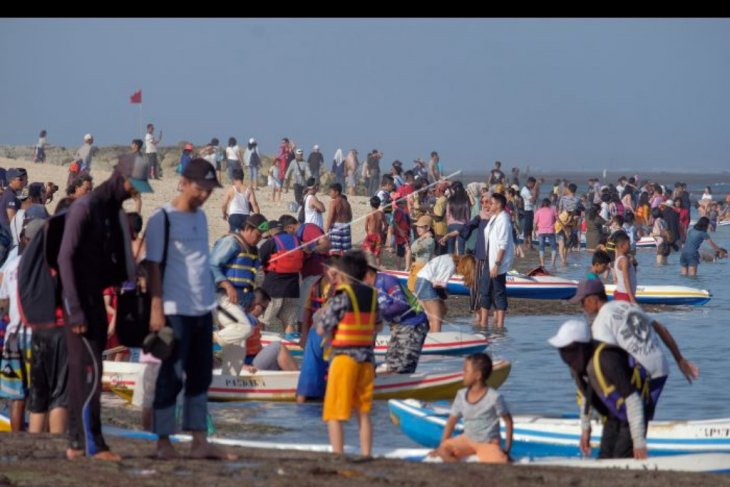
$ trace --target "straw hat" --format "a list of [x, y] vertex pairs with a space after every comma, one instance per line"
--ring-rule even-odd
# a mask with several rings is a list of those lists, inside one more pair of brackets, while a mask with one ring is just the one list
[[432, 225], [432, 219], [429, 215], [426, 215], [422, 216], [417, 220], [416, 225], [418, 227], [429, 227], [429, 229]]

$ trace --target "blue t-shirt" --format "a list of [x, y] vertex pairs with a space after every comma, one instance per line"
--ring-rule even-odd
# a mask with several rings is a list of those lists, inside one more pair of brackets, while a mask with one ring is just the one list
[[693, 255], [699, 252], [699, 249], [704, 240], [708, 239], [710, 237], [706, 231], [701, 231], [694, 228], [691, 228], [688, 233], [686, 239], [685, 244], [682, 250], [682, 254], [689, 255]]

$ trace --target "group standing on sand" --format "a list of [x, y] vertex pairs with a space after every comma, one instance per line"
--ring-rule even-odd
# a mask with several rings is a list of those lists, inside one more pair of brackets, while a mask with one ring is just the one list
[[[33, 350], [36, 374], [45, 366], [46, 380], [31, 380], [29, 406], [32, 413], [49, 414], [51, 433], [69, 432], [68, 458], [120, 459], [106, 444], [101, 429], [101, 377], [108, 336], [117, 324], [113, 297], [141, 282], [151, 295], [148, 351], [160, 361], [149, 381], [149, 425], [158, 436], [157, 455], [164, 460], [179, 456], [170, 438], [178, 428], [175, 410], [179, 393], [183, 391], [182, 428], [193, 433], [190, 455], [194, 458], [235, 458], [207, 440], [207, 392], [212, 380], [214, 341], [222, 346], [223, 370], [232, 374], [271, 370], [300, 370], [297, 401], [324, 400], [323, 413], [334, 453], [344, 452], [344, 422], [357, 415], [362, 455], [372, 455], [371, 413], [375, 370], [374, 336], [387, 324], [392, 338], [380, 374], [414, 373], [428, 332], [441, 332], [450, 280], [458, 273], [470, 289], [476, 323], [486, 329], [491, 308], [496, 328], [504, 327], [507, 307], [507, 275], [524, 242], [528, 251], [539, 240], [541, 265], [548, 242], [564, 264], [579, 241], [582, 221], [591, 226], [590, 250], [606, 247], [594, 253], [593, 278], [611, 269], [618, 289], [609, 304], [600, 278], [580, 282], [576, 297], [594, 324], [568, 322], [552, 340], [586, 398], [581, 410], [582, 450], [588, 451], [589, 405], [609, 415], [600, 455], [646, 457], [645, 432], [669, 370], [657, 337], [667, 345], [688, 381], [698, 377], [698, 369], [684, 358], [667, 328], [646, 316], [636, 304], [635, 241], [651, 225], [667, 245], [682, 245], [681, 273], [696, 274], [699, 246], [708, 239], [709, 217], [703, 217], [689, 230], [689, 194], [681, 183], [675, 188], [676, 207], [664, 200], [660, 186], [620, 177], [618, 186], [601, 187], [591, 179], [588, 194], [579, 197], [576, 184], [558, 180], [549, 198], [540, 199], [540, 182], [531, 176], [520, 190], [519, 171], [512, 171], [510, 181], [497, 161], [487, 183], [476, 187], [445, 179], [440, 156], [433, 150], [428, 168], [420, 160], [407, 172], [395, 160], [388, 174], [382, 175], [382, 153], [374, 149], [360, 166], [355, 149], [335, 155], [327, 205], [317, 198], [325, 161], [317, 144], [306, 161], [303, 150], [285, 138], [270, 175], [274, 183], [273, 198], [293, 185], [297, 214], [266, 220], [256, 198], [261, 157], [256, 139], [251, 138], [243, 151], [232, 136], [223, 151], [215, 138], [198, 153], [187, 143], [179, 169], [178, 195], [151, 215], [143, 238], [119, 213], [125, 200], [153, 190], [147, 179], [162, 178], [154, 127], [149, 123], [144, 140], [134, 139], [131, 153], [120, 157], [109, 179], [92, 190], [93, 135], [87, 134], [69, 173], [70, 196], [53, 219], [25, 217], [18, 238], [18, 258], [4, 268], [0, 295], [10, 298], [13, 324], [3, 352], [3, 363], [21, 364], [33, 341], [56, 355]], [[441, 445], [432, 454], [450, 462], [475, 453], [482, 461], [507, 462], [511, 444], [511, 416], [502, 396], [486, 385], [493, 365], [486, 354], [474, 354], [464, 361], [464, 384], [454, 402]], [[21, 203], [28, 174], [18, 168], [7, 170], [5, 192], [0, 203], [0, 225], [9, 227], [18, 210], [33, 215], [32, 204]], [[229, 182], [221, 209], [230, 231], [208, 248], [208, 223], [203, 206], [220, 183], [223, 159]], [[58, 246], [58, 259], [35, 271], [49, 288], [30, 287], [17, 301], [14, 286], [27, 281], [30, 265], [20, 259], [51, 244]], [[351, 201], [363, 177], [371, 210], [364, 220], [366, 237], [361, 250], [353, 249]], [[277, 329], [300, 341], [305, 353], [301, 368], [280, 341], [263, 347], [261, 331]], [[383, 249], [388, 249], [411, 275], [408, 286], [382, 270]], [[51, 316], [52, 331], [34, 329], [36, 316]], [[33, 160], [43, 163], [46, 143], [44, 130]], [[628, 378], [636, 374], [649, 384], [647, 396]], [[23, 424], [20, 405], [13, 405], [13, 423], [16, 430]], [[464, 418], [464, 435], [450, 438], [459, 417]], [[499, 432], [500, 417], [509, 425], [503, 447]], [[601, 243], [609, 221], [615, 231]], [[44, 424], [35, 418], [31, 430], [42, 431]], [[1, 376], [0, 391], [6, 392], [7, 377]], [[19, 337], [19, 327], [33, 332]], [[610, 406], [621, 397], [623, 408]]]

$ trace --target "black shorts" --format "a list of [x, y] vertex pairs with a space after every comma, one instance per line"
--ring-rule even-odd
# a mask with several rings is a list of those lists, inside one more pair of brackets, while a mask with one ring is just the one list
[[534, 211], [525, 211], [523, 219], [523, 230], [524, 238], [531, 238], [533, 230], [534, 216]]
[[406, 244], [404, 243], [400, 244], [396, 244], [396, 253], [397, 257], [403, 257], [405, 256]]
[[55, 408], [68, 406], [68, 355], [64, 328], [60, 327], [35, 330], [32, 337], [31, 370], [30, 369], [31, 384], [28, 402], [28, 408], [31, 413], [45, 413]]

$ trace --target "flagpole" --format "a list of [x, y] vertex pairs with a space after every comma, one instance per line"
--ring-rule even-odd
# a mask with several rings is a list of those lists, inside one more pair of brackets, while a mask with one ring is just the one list
[[142, 137], [142, 103], [138, 103], [138, 137]]

